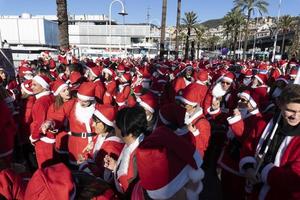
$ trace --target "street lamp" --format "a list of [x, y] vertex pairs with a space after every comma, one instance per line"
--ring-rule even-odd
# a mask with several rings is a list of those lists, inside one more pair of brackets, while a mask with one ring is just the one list
[[277, 41], [279, 29], [278, 25], [279, 27], [279, 22], [281, 10], [281, 6], [282, 0], [279, 0], [278, 11], [277, 22], [277, 26], [275, 36], [273, 50], [272, 58], [272, 62], [274, 62], [275, 58], [276, 49], [277, 43]]
[[[255, 25], [255, 30], [254, 37], [253, 46], [252, 57], [252, 61], [254, 59], [256, 46], [255, 47], [256, 43], [256, 40], [257, 34], [259, 31], [259, 29], [257, 27], [258, 25], [258, 16], [257, 16]], [[257, 28], [257, 30], [256, 29]]]
[[114, 0], [110, 3], [109, 12], [109, 20], [110, 36], [110, 43], [109, 48], [110, 58], [112, 54], [111, 48], [112, 44], [112, 34], [111, 19], [111, 12], [112, 6], [115, 2], [119, 2], [121, 4], [122, 8], [121, 12], [117, 13], [123, 16], [124, 17], [126, 15], [128, 15], [128, 13], [126, 13], [124, 5], [122, 1], [120, 0]]

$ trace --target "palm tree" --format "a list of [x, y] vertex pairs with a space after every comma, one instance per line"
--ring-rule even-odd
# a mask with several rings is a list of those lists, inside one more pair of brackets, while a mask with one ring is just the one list
[[245, 24], [245, 17], [239, 9], [234, 9], [232, 10], [226, 14], [226, 15], [223, 19], [223, 25], [225, 28], [225, 33], [229, 35], [230, 35], [230, 40], [232, 43], [231, 45], [233, 50], [234, 56], [235, 59], [235, 52], [237, 47], [237, 43], [239, 31]]
[[181, 10], [181, 0], [178, 0], [177, 5], [177, 13], [176, 28], [176, 35], [175, 50], [175, 59], [178, 59], [179, 43], [178, 33], [179, 31], [180, 26]]
[[167, 7], [167, 0], [163, 0], [162, 9], [162, 13], [161, 28], [161, 32], [160, 49], [160, 59], [162, 60], [164, 56], [165, 52], [165, 39], [166, 23]]
[[185, 14], [185, 18], [182, 19], [183, 23], [183, 25], [187, 30], [186, 42], [185, 49], [185, 53], [184, 58], [187, 59], [188, 59], [189, 45], [189, 37], [190, 39], [192, 29], [194, 29], [196, 24], [197, 24], [197, 14], [192, 11], [190, 12], [186, 12]]
[[69, 48], [69, 39], [68, 26], [68, 22], [67, 5], [67, 0], [56, 0], [57, 10], [58, 25], [59, 33], [59, 39], [60, 47], [63, 48]]
[[207, 43], [208, 48], [213, 51], [215, 50], [217, 45], [219, 42], [221, 38], [219, 36], [213, 35], [209, 37], [208, 37], [206, 41]]
[[285, 38], [287, 33], [292, 29], [294, 28], [292, 27], [294, 22], [292, 17], [289, 15], [285, 15], [281, 17], [279, 21], [279, 29], [282, 31], [283, 35], [282, 43], [281, 48], [281, 55], [285, 54], [284, 53], [285, 45]]
[[206, 28], [204, 26], [200, 25], [201, 26], [196, 27], [195, 32], [196, 32], [196, 36], [197, 50], [197, 58], [198, 60], [200, 56], [199, 52], [200, 54], [200, 47], [202, 42], [203, 44], [204, 40], [204, 33]]
[[234, 5], [235, 5], [234, 9], [239, 9], [243, 12], [246, 12], [247, 19], [246, 23], [245, 32], [244, 44], [243, 53], [243, 58], [246, 59], [246, 53], [248, 41], [249, 25], [250, 20], [251, 18], [251, 14], [254, 13], [254, 10], [257, 9], [261, 16], [263, 14], [261, 13], [266, 13], [268, 12], [267, 8], [269, 4], [266, 0], [234, 0]]

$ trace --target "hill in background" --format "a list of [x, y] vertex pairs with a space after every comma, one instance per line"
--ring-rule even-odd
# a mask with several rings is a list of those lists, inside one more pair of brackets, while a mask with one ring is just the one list
[[219, 18], [221, 19], [216, 19], [208, 20], [200, 24], [208, 28], [215, 28], [219, 26], [220, 24], [221, 26], [223, 22], [223, 18]]

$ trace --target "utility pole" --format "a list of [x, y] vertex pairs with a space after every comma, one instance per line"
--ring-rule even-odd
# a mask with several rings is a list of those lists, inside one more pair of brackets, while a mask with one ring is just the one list
[[275, 58], [276, 50], [278, 35], [279, 29], [278, 25], [279, 27], [279, 22], [281, 10], [281, 6], [282, 0], [279, 0], [278, 11], [277, 22], [276, 22], [277, 24], [275, 36], [273, 49], [272, 56], [272, 62], [274, 62]]
[[181, 13], [181, 0], [178, 0], [177, 11], [176, 29], [175, 31], [176, 35], [175, 38], [176, 36], [175, 49], [175, 59], [178, 59], [179, 51], [179, 36], [178, 38], [179, 32], [180, 23]]
[[163, 60], [165, 51], [165, 39], [166, 23], [167, 7], [167, 0], [163, 0], [162, 11], [161, 27], [161, 31], [160, 46], [160, 59]]

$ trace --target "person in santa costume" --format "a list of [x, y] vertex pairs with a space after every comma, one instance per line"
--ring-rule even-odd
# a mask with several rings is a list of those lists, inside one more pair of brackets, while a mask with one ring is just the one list
[[202, 191], [203, 187], [202, 179], [204, 178], [204, 173], [201, 167], [203, 161], [199, 153], [194, 146], [190, 145], [191, 141], [187, 141], [173, 132], [173, 131], [165, 126], [162, 126], [158, 128], [139, 145], [136, 152], [136, 158], [138, 173], [140, 180], [135, 186], [132, 194], [131, 199], [135, 200], [150, 199], [199, 199], [199, 193]]
[[194, 82], [194, 80], [192, 76], [193, 72], [193, 67], [190, 65], [187, 66], [183, 69], [181, 73], [182, 73], [182, 76], [178, 76], [174, 81], [174, 89], [176, 94], [179, 94], [180, 90], [184, 89], [187, 86], [193, 82]]
[[245, 187], [245, 180], [243, 174], [240, 173], [239, 170], [240, 150], [243, 145], [248, 145], [243, 142], [250, 136], [250, 132], [259, 120], [261, 120], [262, 116], [259, 111], [258, 106], [259, 103], [257, 99], [253, 99], [253, 91], [246, 90], [238, 94], [239, 98], [238, 107], [234, 111], [233, 115], [227, 119], [229, 126], [227, 133], [227, 141], [224, 147], [218, 160], [218, 165], [222, 168], [221, 179], [222, 190], [222, 194], [225, 199], [240, 199], [245, 196], [244, 185]]
[[81, 170], [91, 174], [95, 176], [100, 177], [109, 182], [112, 181], [111, 171], [105, 168], [104, 167], [104, 156], [108, 155], [116, 160], [118, 159], [121, 152], [124, 146], [124, 142], [118, 137], [114, 133], [115, 121], [117, 110], [115, 107], [105, 104], [107, 105], [97, 105], [95, 111], [93, 115], [93, 126], [97, 135], [93, 138], [93, 141], [89, 144], [85, 150], [86, 161], [80, 165], [79, 170]]
[[[176, 98], [179, 102], [180, 105], [186, 109], [185, 120], [185, 124], [188, 125], [188, 129], [192, 132], [195, 137], [196, 141], [196, 149], [198, 150], [202, 157], [204, 157], [207, 146], [208, 148], [211, 132], [211, 128], [209, 123], [203, 113], [203, 109], [200, 107], [199, 102], [198, 96], [196, 95], [194, 90], [190, 90], [193, 88], [187, 87], [186, 88], [182, 90], [182, 94], [180, 96], [176, 96]], [[197, 91], [200, 92], [202, 91]]]
[[68, 142], [69, 158], [69, 162], [75, 167], [79, 164], [84, 161], [84, 157], [81, 156], [88, 143], [92, 141], [93, 136], [97, 135], [93, 131], [91, 120], [93, 114], [95, 110], [95, 104], [96, 106], [95, 97], [95, 88], [93, 83], [89, 82], [85, 82], [80, 85], [78, 90], [77, 97], [72, 99], [68, 101], [63, 104], [62, 112], [60, 112], [61, 116], [50, 122], [48, 121], [45, 122], [43, 128], [42, 127], [43, 132], [47, 132], [48, 129], [52, 129], [54, 123], [54, 129], [55, 129], [61, 125], [67, 119], [69, 123]]
[[88, 73], [88, 80], [94, 83], [95, 85], [95, 94], [96, 100], [98, 103], [102, 103], [103, 101], [103, 97], [105, 93], [105, 87], [103, 83], [100, 78], [101, 73], [100, 68], [95, 66], [93, 67], [88, 68], [89, 72]]
[[131, 89], [130, 86], [131, 75], [128, 73], [126, 73], [120, 76], [119, 81], [120, 82], [117, 89], [115, 96], [114, 94], [115, 101], [119, 107], [126, 105], [127, 105], [127, 100], [130, 94]]
[[50, 80], [47, 76], [41, 75], [36, 75], [32, 80], [31, 88], [35, 96], [36, 100], [32, 108], [32, 122], [30, 126], [31, 133], [30, 138], [31, 143], [35, 146], [36, 157], [39, 168], [44, 167], [51, 163], [53, 158], [53, 149], [55, 141], [54, 136], [50, 134], [42, 134], [40, 129], [42, 124], [46, 119], [48, 109], [53, 102], [53, 97], [50, 91]]
[[251, 89], [252, 87], [254, 90], [254, 95], [257, 95], [259, 98], [259, 102], [261, 102], [259, 106], [260, 106], [259, 108], [263, 114], [268, 108], [269, 103], [270, 105], [269, 94], [268, 96], [269, 89], [267, 85], [268, 76], [265, 74], [260, 73], [255, 75], [251, 85]]
[[[56, 81], [52, 83], [51, 88], [52, 93], [55, 98], [54, 103], [51, 104], [48, 110], [47, 115], [47, 119], [51, 125], [51, 127], [49, 130], [49, 134], [53, 134], [55, 137], [55, 150], [58, 154], [60, 159], [65, 160], [64, 158], [68, 153], [68, 147], [67, 149], [68, 143], [67, 144], [68, 138], [68, 136], [67, 131], [69, 127], [68, 126], [68, 122], [66, 119], [64, 120], [63, 110], [63, 106], [66, 102], [70, 101], [72, 97], [68, 86], [63, 80], [59, 79], [56, 80]], [[51, 124], [51, 121], [56, 121], [57, 123], [55, 127], [54, 129], [54, 124]], [[44, 126], [48, 126], [44, 123], [41, 130], [45, 131], [43, 127]], [[61, 122], [63, 123], [58, 123]]]
[[[300, 110], [300, 86], [296, 84], [293, 84], [286, 87], [279, 98], [279, 107], [281, 111], [271, 119], [259, 137], [253, 138], [255, 146], [252, 149], [252, 154], [244, 154], [239, 165], [241, 173], [244, 173], [248, 181], [248, 188], [258, 188], [259, 192], [256, 198], [261, 199], [270, 199], [274, 200], [285, 199], [300, 199], [300, 193], [299, 189], [300, 185], [300, 166], [298, 161], [300, 157], [300, 148], [299, 150], [300, 139], [299, 135], [300, 131], [299, 127], [300, 121], [299, 108]], [[263, 183], [261, 184], [255, 185], [258, 183]]]
[[103, 97], [103, 104], [113, 104], [113, 96], [115, 93], [117, 85], [116, 86], [116, 81], [114, 79], [115, 73], [112, 69], [106, 68], [105, 67], [102, 71], [102, 76], [103, 76], [105, 80], [104, 82], [106, 90], [106, 91]]
[[64, 65], [68, 65], [69, 64], [67, 58], [67, 52], [66, 54], [67, 50], [63, 49], [60, 49], [59, 55], [57, 56], [58, 60], [59, 63]]
[[139, 106], [133, 107], [127, 107], [123, 108], [117, 113], [116, 124], [116, 135], [120, 137], [126, 143], [120, 155], [118, 160], [113, 159], [112, 157], [107, 155], [104, 159], [105, 164], [104, 166], [112, 171], [114, 176], [114, 180], [117, 191], [121, 193], [124, 197], [129, 199], [132, 192], [134, 186], [137, 181], [138, 177], [136, 165], [136, 150], [139, 145], [144, 139], [144, 132], [146, 131], [147, 125], [146, 115], [143, 108]]

